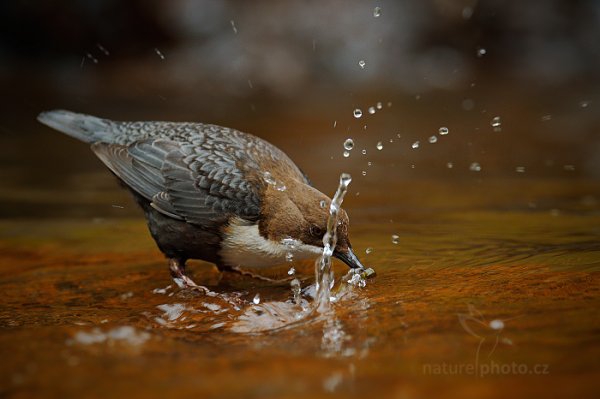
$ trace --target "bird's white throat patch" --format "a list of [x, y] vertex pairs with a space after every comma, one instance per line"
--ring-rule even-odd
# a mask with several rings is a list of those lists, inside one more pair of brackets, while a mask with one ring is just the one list
[[260, 235], [259, 231], [258, 224], [249, 224], [243, 220], [235, 219], [230, 224], [225, 231], [225, 235], [220, 253], [222, 260], [228, 265], [234, 267], [263, 268], [286, 263], [286, 254], [291, 253], [294, 259], [300, 260], [315, 257], [322, 253], [322, 248], [315, 246], [305, 244], [297, 240], [286, 239], [279, 242], [266, 239]]

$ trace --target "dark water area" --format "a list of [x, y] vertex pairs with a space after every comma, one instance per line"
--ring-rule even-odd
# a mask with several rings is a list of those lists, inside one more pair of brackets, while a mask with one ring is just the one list
[[[600, 129], [596, 2], [495, 2], [466, 0], [458, 2], [276, 2], [165, 2], [55, 5], [56, 9], [13, 3], [0, 6], [7, 19], [0, 40], [0, 232], [0, 397], [49, 397], [364, 397], [391, 398], [598, 397], [600, 370]], [[210, 296], [178, 288], [170, 278], [166, 262], [149, 235], [141, 211], [86, 145], [37, 123], [37, 113], [57, 107], [118, 120], [198, 121], [236, 128], [268, 140], [288, 154], [321, 191], [332, 197], [341, 172], [354, 176], [343, 206], [350, 216], [350, 238], [361, 261], [378, 272], [363, 288], [345, 283], [346, 265], [336, 261], [336, 300], [327, 314], [309, 313], [293, 303], [288, 264], [260, 271], [269, 281], [217, 270], [211, 263], [190, 261], [191, 278], [210, 289]], [[314, 263], [309, 261], [293, 263], [304, 290], [314, 284]], [[346, 158], [343, 143], [350, 137], [355, 145]], [[313, 300], [305, 290], [304, 306]]]

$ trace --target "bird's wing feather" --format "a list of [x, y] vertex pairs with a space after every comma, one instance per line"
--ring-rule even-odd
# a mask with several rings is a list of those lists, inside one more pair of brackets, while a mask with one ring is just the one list
[[126, 184], [149, 201], [154, 208], [166, 215], [202, 226], [208, 226], [214, 223], [223, 223], [231, 214], [250, 220], [257, 220], [260, 209], [260, 201], [257, 188], [247, 183], [243, 173], [237, 166], [236, 159], [223, 152], [205, 149], [188, 143], [161, 139], [144, 139], [128, 145], [97, 143], [92, 145], [92, 149], [101, 160]]

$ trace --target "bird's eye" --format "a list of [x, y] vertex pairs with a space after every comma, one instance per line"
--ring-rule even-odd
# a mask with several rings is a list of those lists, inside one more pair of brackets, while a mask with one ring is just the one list
[[315, 237], [320, 237], [323, 235], [323, 231], [319, 226], [313, 225], [310, 228], [310, 234]]

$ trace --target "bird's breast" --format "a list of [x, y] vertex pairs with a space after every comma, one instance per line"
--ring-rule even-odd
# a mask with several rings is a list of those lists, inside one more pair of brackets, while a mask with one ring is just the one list
[[221, 244], [221, 250], [219, 254], [223, 262], [228, 266], [234, 267], [263, 268], [282, 264], [286, 262], [286, 255], [291, 254], [293, 259], [300, 260], [318, 256], [322, 252], [322, 248], [306, 244], [290, 239], [286, 240], [287, 243], [271, 240], [264, 237], [260, 234], [258, 224], [249, 224], [238, 220], [234, 220], [225, 228], [223, 240]]

